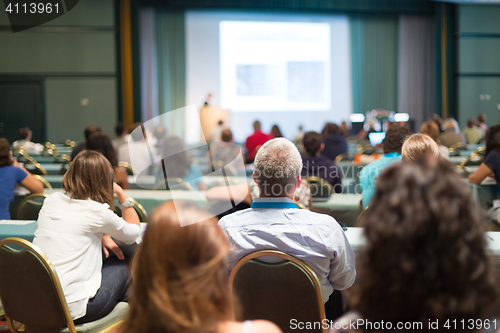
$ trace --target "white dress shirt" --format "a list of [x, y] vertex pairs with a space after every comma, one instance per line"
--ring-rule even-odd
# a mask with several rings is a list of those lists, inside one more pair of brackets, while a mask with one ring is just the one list
[[[304, 261], [315, 271], [321, 284], [323, 303], [327, 302], [334, 289], [341, 290], [349, 288], [354, 282], [356, 276], [355, 265], [355, 256], [341, 227], [332, 216], [315, 213], [305, 209], [283, 208], [248, 208], [223, 217], [219, 222], [219, 226], [227, 233], [231, 246], [231, 250], [228, 260], [228, 267], [230, 271], [242, 257], [255, 251], [268, 249], [279, 250], [294, 256]], [[289, 198], [254, 198], [255, 203], [275, 203], [292, 202]]]
[[140, 226], [128, 223], [110, 210], [108, 205], [89, 200], [80, 200], [72, 199], [62, 192], [56, 192], [46, 198], [38, 217], [37, 226], [33, 243], [41, 249], [54, 265], [59, 278], [73, 319], [82, 318], [86, 313], [86, 309], [89, 298], [93, 298], [101, 285], [102, 253], [102, 234], [107, 234], [127, 244], [131, 244], [140, 237]]

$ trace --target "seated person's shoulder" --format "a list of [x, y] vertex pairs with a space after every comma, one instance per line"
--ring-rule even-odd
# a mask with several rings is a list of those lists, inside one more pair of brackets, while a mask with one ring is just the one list
[[304, 217], [305, 217], [310, 221], [337, 226], [340, 228], [340, 226], [336, 220], [331, 216], [326, 214], [314, 212], [311, 211], [306, 209], [299, 209], [299, 213], [305, 215]]

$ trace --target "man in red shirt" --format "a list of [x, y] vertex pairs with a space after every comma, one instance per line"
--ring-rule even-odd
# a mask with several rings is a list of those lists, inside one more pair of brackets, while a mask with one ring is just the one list
[[247, 158], [249, 162], [253, 162], [256, 153], [261, 146], [269, 140], [273, 139], [273, 135], [263, 133], [261, 130], [261, 125], [260, 121], [256, 121], [253, 123], [254, 133], [247, 138], [245, 145], [247, 149]]

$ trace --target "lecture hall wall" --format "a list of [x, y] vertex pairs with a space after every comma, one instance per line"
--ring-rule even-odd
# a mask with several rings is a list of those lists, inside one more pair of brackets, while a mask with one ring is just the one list
[[99, 124], [108, 135], [112, 135], [117, 119], [118, 96], [117, 91], [116, 38], [114, 0], [86, 0], [79, 2], [74, 9], [62, 16], [37, 28], [13, 34], [10, 29], [6, 11], [0, 11], [0, 79], [13, 75], [17, 77], [34, 78], [43, 78], [44, 84], [46, 123], [46, 139], [51, 142], [59, 143], [69, 138], [79, 141], [83, 140], [83, 129], [91, 123]]

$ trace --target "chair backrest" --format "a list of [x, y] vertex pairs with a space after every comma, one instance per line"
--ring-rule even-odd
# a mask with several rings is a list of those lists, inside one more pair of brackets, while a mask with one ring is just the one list
[[31, 173], [35, 175], [39, 175], [44, 176], [42, 175], [47, 175], [47, 171], [38, 163], [28, 163], [30, 164], [25, 164], [25, 168]]
[[459, 165], [463, 166], [479, 166], [483, 161], [484, 157], [481, 155], [473, 153]]
[[[148, 218], [147, 217], [147, 212], [141, 204], [134, 199], [129, 197], [127, 199], [131, 201], [133, 203], [133, 207], [137, 214], [139, 218], [140, 222], [147, 222]], [[122, 217], [121, 209], [119, 208], [119, 204], [116, 198], [115, 201], [115, 212], [118, 216]]]
[[[76, 332], [64, 295], [60, 282], [54, 267], [46, 256], [41, 252], [39, 248], [27, 241], [19, 238], [8, 238], [0, 242], [0, 261], [2, 265], [0, 272], [0, 295], [8, 322], [16, 321], [24, 324], [29, 332], [47, 332], [60, 330], [66, 327], [72, 332]], [[21, 247], [21, 250], [14, 250], [12, 246]]]
[[333, 186], [327, 181], [326, 180], [319, 177], [306, 177], [305, 180], [308, 181], [311, 187], [310, 191], [313, 198], [325, 198], [330, 196], [334, 193]]
[[118, 165], [121, 167], [125, 168], [126, 171], [128, 176], [133, 176], [134, 174], [133, 170], [130, 164], [125, 162], [120, 162]]
[[65, 175], [65, 174], [71, 165], [71, 162], [66, 162], [61, 165], [61, 169], [58, 171], [58, 175]]
[[[242, 258], [233, 269], [230, 276], [230, 286], [236, 309], [236, 319], [241, 321], [260, 319], [270, 320], [279, 326], [283, 332], [294, 332], [290, 324], [291, 319], [295, 319], [299, 322], [315, 322], [320, 323], [326, 318], [321, 293], [321, 287], [316, 275], [309, 266], [300, 260], [283, 252], [274, 250], [262, 250], [250, 254]], [[276, 257], [283, 260], [277, 263], [268, 263], [261, 261], [262, 257]], [[326, 332], [320, 326], [310, 332]]]
[[335, 158], [335, 162], [339, 162], [347, 158], [348, 156], [348, 154], [347, 153], [343, 153], [336, 156], [338, 157]]
[[40, 209], [41, 210], [44, 201], [47, 196], [48, 195], [40, 193], [36, 193], [28, 196], [22, 200], [18, 207], [17, 214], [17, 220], [37, 220]]
[[170, 177], [159, 181], [154, 185], [153, 190], [157, 190], [164, 189], [170, 190], [169, 185], [171, 185], [175, 186], [175, 190], [178, 190], [193, 191], [193, 189], [192, 185], [186, 182], [181, 178], [174, 178]]
[[355, 227], [363, 227], [363, 220], [366, 215], [367, 215], [369, 206], [368, 206], [364, 208], [358, 216]]
[[52, 186], [51, 185], [46, 179], [39, 175], [34, 175], [34, 178], [38, 180], [43, 183], [44, 188], [52, 189]]

